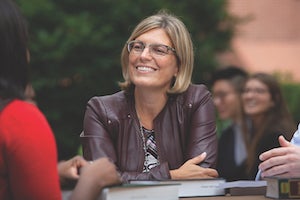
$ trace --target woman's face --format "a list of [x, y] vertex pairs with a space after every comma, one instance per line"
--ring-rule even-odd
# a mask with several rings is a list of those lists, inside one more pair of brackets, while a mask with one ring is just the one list
[[245, 113], [251, 117], [262, 115], [267, 112], [270, 108], [274, 106], [274, 102], [273, 101], [267, 85], [256, 79], [251, 79], [246, 82], [242, 96], [244, 107], [244, 109]]
[[[170, 88], [170, 85], [173, 77], [177, 75], [178, 69], [175, 53], [170, 50], [169, 49], [167, 54], [160, 54], [160, 49], [158, 45], [165, 45], [169, 47], [173, 47], [170, 39], [163, 29], [153, 29], [141, 35], [134, 40], [141, 42], [133, 47], [129, 54], [129, 64], [128, 69], [130, 78], [136, 87], [150, 88], [153, 89], [162, 89], [166, 90]], [[145, 44], [145, 49], [141, 50], [143, 46]]]
[[235, 90], [232, 84], [227, 80], [219, 80], [214, 83], [212, 90], [213, 92], [213, 101], [215, 105], [219, 115], [220, 119], [224, 120], [228, 120], [229, 119], [235, 121], [239, 118], [241, 111], [241, 104], [239, 95]]

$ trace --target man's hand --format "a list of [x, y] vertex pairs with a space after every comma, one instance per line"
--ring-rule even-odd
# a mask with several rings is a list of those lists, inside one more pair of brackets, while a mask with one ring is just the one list
[[263, 161], [259, 166], [260, 167], [258, 168], [262, 170], [262, 172], [261, 176], [264, 177], [268, 176], [272, 176], [291, 177], [300, 176], [300, 147], [292, 144], [286, 140], [282, 135], [278, 139], [281, 146], [282, 147], [275, 148], [270, 150], [263, 153], [259, 156], [260, 160]]

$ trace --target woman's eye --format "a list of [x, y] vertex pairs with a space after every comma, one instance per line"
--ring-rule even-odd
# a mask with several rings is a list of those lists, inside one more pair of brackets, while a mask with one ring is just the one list
[[139, 44], [134, 44], [133, 47], [133, 49], [138, 50], [142, 50], [143, 49], [143, 45]]
[[153, 51], [160, 54], [166, 54], [167, 52], [167, 51], [164, 47], [160, 46], [155, 46], [157, 47], [153, 47]]

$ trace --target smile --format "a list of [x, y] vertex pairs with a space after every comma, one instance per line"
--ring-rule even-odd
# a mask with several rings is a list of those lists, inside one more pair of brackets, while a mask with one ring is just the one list
[[144, 66], [138, 66], [135, 68], [139, 71], [146, 72], [152, 72], [157, 70], [155, 69], [150, 67]]
[[255, 107], [257, 105], [257, 101], [253, 100], [247, 100], [249, 101], [245, 102], [245, 106], [250, 107]]

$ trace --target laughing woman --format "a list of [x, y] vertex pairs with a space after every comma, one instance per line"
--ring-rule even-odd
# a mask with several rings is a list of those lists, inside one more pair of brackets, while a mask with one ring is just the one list
[[124, 181], [135, 180], [155, 180], [218, 177], [215, 167], [217, 154], [217, 142], [214, 111], [214, 107], [210, 93], [204, 85], [197, 85], [191, 84], [191, 80], [194, 59], [193, 48], [190, 36], [184, 24], [176, 17], [165, 12], [161, 12], [142, 20], [136, 27], [124, 46], [121, 57], [124, 82], [120, 83], [122, 90], [116, 94], [100, 97], [94, 97], [88, 102], [84, 120], [84, 130], [81, 135], [84, 157], [90, 161], [102, 157], [109, 157], [116, 165]]
[[250, 118], [252, 128], [249, 132], [248, 143], [248, 151], [247, 166], [249, 179], [253, 179], [256, 175], [259, 163], [259, 155], [264, 152], [273, 148], [280, 146], [278, 139], [279, 135], [284, 135], [286, 139], [290, 140], [296, 128], [283, 97], [279, 84], [273, 76], [262, 73], [258, 73], [250, 76], [246, 82], [242, 96], [245, 114]]

